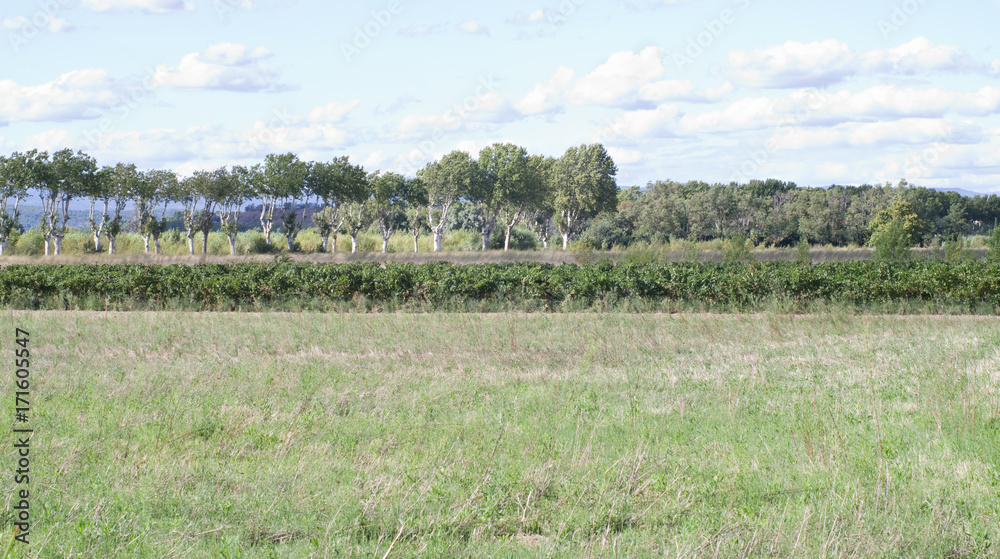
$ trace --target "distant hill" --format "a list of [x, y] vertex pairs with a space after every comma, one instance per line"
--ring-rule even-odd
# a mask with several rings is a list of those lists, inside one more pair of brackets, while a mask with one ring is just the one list
[[952, 187], [934, 187], [931, 189], [944, 192], [955, 192], [965, 197], [985, 196], [994, 195], [1000, 195], [1000, 193], [996, 192], [978, 192], [970, 191], [965, 189]]

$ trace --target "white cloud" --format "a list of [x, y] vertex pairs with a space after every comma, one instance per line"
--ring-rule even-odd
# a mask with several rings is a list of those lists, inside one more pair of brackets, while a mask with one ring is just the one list
[[748, 86], [774, 88], [820, 86], [840, 81], [855, 71], [854, 57], [848, 45], [832, 39], [820, 42], [804, 43], [789, 41], [784, 44], [751, 51], [733, 50], [729, 55], [729, 62], [737, 79]]
[[608, 153], [612, 158], [616, 164], [630, 164], [639, 162], [642, 158], [641, 152], [637, 150], [633, 150], [608, 146], [606, 149]]
[[662, 60], [665, 51], [659, 47], [649, 46], [638, 53], [627, 51], [614, 53], [603, 63], [575, 83], [569, 93], [571, 101], [575, 104], [610, 103], [634, 91], [649, 81], [662, 75], [664, 71]]
[[755, 87], [774, 88], [819, 87], [839, 82], [853, 76], [890, 75], [920, 75], [932, 72], [991, 72], [987, 64], [974, 61], [957, 47], [950, 45], [936, 45], [924, 37], [918, 37], [908, 42], [887, 50], [873, 50], [859, 53], [852, 51], [847, 44], [832, 39], [808, 43], [789, 41], [783, 44], [750, 51], [734, 50], [729, 53], [729, 64], [736, 79], [741, 83]]
[[194, 10], [193, 4], [188, 0], [82, 0], [81, 6], [86, 9], [99, 12], [118, 12], [133, 9], [138, 9], [151, 14], [161, 14]]
[[604, 143], [619, 139], [632, 139], [644, 137], [669, 136], [675, 135], [674, 130], [680, 112], [675, 104], [663, 104], [654, 109], [629, 111], [612, 120], [606, 125], [591, 130], [586, 137], [587, 141]]
[[527, 94], [515, 103], [515, 108], [523, 114], [536, 114], [551, 111], [560, 107], [565, 103], [564, 96], [566, 91], [573, 82], [575, 74], [571, 68], [560, 67], [547, 82], [539, 83]]
[[385, 152], [382, 150], [377, 150], [370, 153], [360, 164], [366, 169], [378, 169], [386, 160]]
[[0, 29], [7, 30], [23, 30], [28, 31], [37, 29], [41, 29], [53, 34], [65, 33], [74, 30], [75, 26], [65, 20], [49, 14], [45, 14], [39, 13], [34, 22], [23, 16], [6, 16], [0, 23]]
[[349, 102], [344, 103], [338, 102], [332, 102], [321, 107], [316, 107], [309, 112], [307, 117], [310, 122], [319, 122], [334, 123], [338, 122], [361, 102], [361, 98], [357, 98]]
[[470, 20], [460, 23], [458, 26], [458, 30], [466, 34], [490, 36], [489, 29], [481, 25], [475, 20]]
[[37, 86], [22, 86], [11, 80], [0, 80], [0, 119], [38, 121], [66, 121], [97, 118], [104, 112], [120, 105], [127, 88], [123, 82], [111, 79], [105, 70], [91, 68], [64, 73], [54, 80]]
[[521, 116], [499, 92], [493, 91], [476, 98], [474, 103], [459, 106], [443, 113], [428, 115], [409, 114], [403, 117], [397, 125], [393, 136], [387, 139], [392, 141], [405, 140], [417, 140], [446, 132], [474, 130], [515, 120]]
[[279, 89], [280, 85], [275, 82], [277, 74], [266, 66], [263, 61], [272, 56], [271, 52], [262, 46], [249, 52], [245, 45], [229, 43], [220, 43], [209, 46], [204, 53], [197, 52], [184, 55], [177, 67], [169, 67], [164, 64], [158, 65], [152, 80], [158, 86], [195, 89], [214, 89], [236, 91], [258, 91]]

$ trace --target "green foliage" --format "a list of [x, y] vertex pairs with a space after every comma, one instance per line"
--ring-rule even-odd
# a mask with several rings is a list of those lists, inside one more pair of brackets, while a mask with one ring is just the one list
[[901, 219], [893, 219], [875, 232], [868, 243], [875, 247], [874, 258], [878, 260], [889, 261], [901, 261], [910, 258], [910, 248], [913, 244], [912, 237], [906, 230], [906, 222]]
[[995, 225], [990, 235], [986, 238], [987, 253], [986, 257], [988, 261], [995, 262], [1000, 261], [1000, 227]]
[[[407, 263], [287, 264], [240, 263], [224, 265], [9, 265], [0, 269], [0, 304], [10, 306], [26, 300], [45, 300], [72, 307], [94, 299], [113, 306], [136, 301], [156, 309], [178, 300], [208, 310], [224, 303], [249, 307], [289, 300], [352, 301], [359, 297], [371, 302], [412, 301], [436, 307], [451, 301], [507, 301], [519, 304], [534, 301], [548, 306], [569, 301], [587, 305], [600, 301], [690, 302], [714, 307], [755, 308], [770, 301], [812, 302], [836, 302], [860, 306], [915, 301], [965, 306], [1000, 305], [1000, 262], [968, 261], [952, 264], [933, 259], [904, 262], [854, 261], [806, 265], [791, 262], [715, 263], [690, 263], [626, 262], [616, 265], [595, 258], [591, 248], [581, 248], [583, 266], [529, 263], [456, 265], [441, 262], [419, 265]], [[369, 235], [370, 248], [376, 250], [378, 237]], [[221, 253], [225, 236], [217, 234]]]
[[741, 233], [735, 233], [726, 243], [723, 256], [723, 261], [729, 263], [747, 262], [752, 260], [751, 248], [752, 244], [745, 234]]
[[801, 263], [812, 263], [812, 257], [810, 253], [811, 246], [807, 240], [803, 238], [799, 242], [796, 248], [795, 261]]
[[[897, 250], [900, 243], [905, 243], [907, 248], [917, 245], [921, 241], [924, 231], [925, 224], [907, 200], [897, 200], [888, 208], [878, 213], [869, 226], [870, 240], [870, 245], [878, 247], [880, 243], [892, 243], [893, 250]], [[895, 230], [889, 233], [889, 238], [882, 239], [888, 230], [897, 226], [901, 229], [904, 236], [903, 241], [899, 240], [900, 232]]]

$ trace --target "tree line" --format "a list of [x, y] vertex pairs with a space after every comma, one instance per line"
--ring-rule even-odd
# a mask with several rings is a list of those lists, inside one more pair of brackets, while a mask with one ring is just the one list
[[816, 187], [798, 187], [795, 183], [769, 179], [751, 181], [747, 184], [709, 184], [698, 181], [687, 182], [657, 181], [642, 189], [633, 187], [620, 191], [619, 211], [594, 219], [583, 236], [583, 241], [597, 248], [628, 245], [637, 241], [664, 243], [675, 239], [696, 240], [727, 239], [739, 234], [759, 245], [786, 247], [803, 243], [840, 246], [868, 244], [880, 224], [879, 214], [906, 217], [908, 235], [914, 243], [929, 246], [935, 237], [950, 239], [974, 233], [986, 233], [1000, 218], [1000, 197], [993, 195], [966, 197], [958, 193], [911, 186], [903, 179], [898, 184]]
[[146, 252], [160, 252], [160, 238], [167, 228], [167, 207], [178, 204], [190, 254], [194, 254], [196, 233], [202, 233], [201, 252], [207, 252], [208, 234], [218, 227], [229, 239], [230, 252], [234, 255], [241, 214], [247, 201], [259, 200], [259, 221], [268, 246], [277, 220], [291, 250], [306, 221], [306, 207], [319, 207], [309, 218], [320, 234], [323, 251], [335, 251], [338, 232], [351, 235], [353, 253], [358, 250], [358, 233], [377, 225], [386, 252], [390, 235], [404, 227], [413, 235], [415, 252], [419, 235], [428, 229], [434, 236], [434, 251], [442, 251], [442, 237], [450, 208], [460, 200], [475, 205], [484, 250], [489, 246], [494, 227], [503, 226], [507, 250], [514, 225], [529, 223], [546, 247], [553, 226], [562, 236], [564, 250], [586, 221], [602, 213], [615, 212], [618, 203], [617, 168], [602, 144], [572, 146], [559, 158], [529, 155], [525, 148], [509, 143], [496, 143], [481, 150], [477, 159], [458, 149], [427, 165], [410, 178], [394, 172], [368, 171], [341, 155], [327, 162], [301, 160], [293, 153], [267, 155], [262, 163], [195, 172], [183, 179], [171, 170], [139, 170], [133, 163], [99, 167], [92, 156], [66, 148], [51, 154], [36, 150], [0, 156], [0, 255], [19, 225], [18, 204], [36, 190], [42, 202], [40, 228], [46, 254], [59, 254], [68, 226], [70, 200], [87, 198], [90, 202], [89, 221], [96, 251], [101, 251], [101, 239], [106, 237], [108, 253], [114, 253], [117, 238], [131, 220], [144, 241]]
[[[935, 237], [951, 239], [972, 233], [984, 233], [1000, 219], [1000, 196], [969, 197], [906, 184], [806, 187], [775, 179], [753, 180], [746, 184], [660, 181], [619, 190], [615, 182], [617, 167], [601, 144], [572, 146], [559, 158], [528, 154], [525, 148], [509, 143], [496, 143], [481, 150], [477, 157], [457, 150], [427, 164], [411, 178], [392, 172], [368, 171], [343, 156], [327, 161], [302, 161], [293, 153], [267, 155], [261, 163], [196, 172], [184, 178], [169, 170], [139, 170], [133, 163], [99, 167], [92, 156], [65, 148], [52, 154], [35, 150], [0, 157], [0, 255], [19, 225], [18, 205], [32, 191], [41, 196], [42, 208], [39, 226], [46, 254], [59, 253], [68, 225], [70, 200], [83, 198], [91, 203], [88, 215], [95, 251], [102, 251], [102, 238], [112, 254], [119, 234], [129, 225], [143, 237], [146, 252], [160, 252], [160, 239], [168, 225], [167, 207], [181, 208], [170, 221], [186, 232], [189, 253], [195, 253], [197, 233], [201, 233], [201, 252], [207, 252], [208, 233], [219, 229], [229, 240], [230, 252], [235, 254], [241, 215], [253, 206], [267, 245], [272, 244], [272, 231], [278, 225], [292, 251], [298, 234], [309, 223], [320, 233], [322, 251], [335, 251], [338, 233], [350, 235], [353, 253], [358, 250], [358, 233], [373, 228], [382, 235], [384, 252], [393, 233], [406, 231], [413, 236], [415, 252], [419, 234], [432, 233], [434, 251], [441, 251], [444, 231], [457, 223], [480, 234], [484, 251], [494, 235], [503, 235], [504, 250], [509, 249], [514, 225], [527, 226], [544, 248], [558, 232], [564, 250], [576, 234], [585, 245], [605, 249], [639, 242], [664, 243], [676, 240], [706, 240], [745, 237], [757, 244], [781, 247], [804, 243], [841, 246], [869, 244], [880, 215], [905, 216], [907, 238], [914, 244], [929, 245]], [[307, 207], [317, 210], [307, 217]]]

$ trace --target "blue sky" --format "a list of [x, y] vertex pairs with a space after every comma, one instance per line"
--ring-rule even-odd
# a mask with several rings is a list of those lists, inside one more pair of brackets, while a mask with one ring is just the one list
[[368, 169], [412, 173], [426, 162], [457, 148], [474, 153], [494, 141], [518, 143], [534, 153], [556, 156], [581, 143], [603, 142], [617, 162], [621, 187], [665, 179], [719, 181], [777, 178], [811, 186], [907, 181], [915, 185], [1000, 191], [1000, 46], [993, 27], [1000, 18], [1000, 1], [878, 0], [804, 3], [784, 0], [518, 0], [506, 3], [448, 3], [399, 0], [349, 3], [284, 0], [14, 0], [0, 7], [0, 153], [31, 149], [81, 148], [105, 165], [131, 161], [143, 168], [170, 168], [184, 175], [199, 169], [259, 162], [269, 153], [295, 152], [305, 160], [326, 160], [345, 154]]

